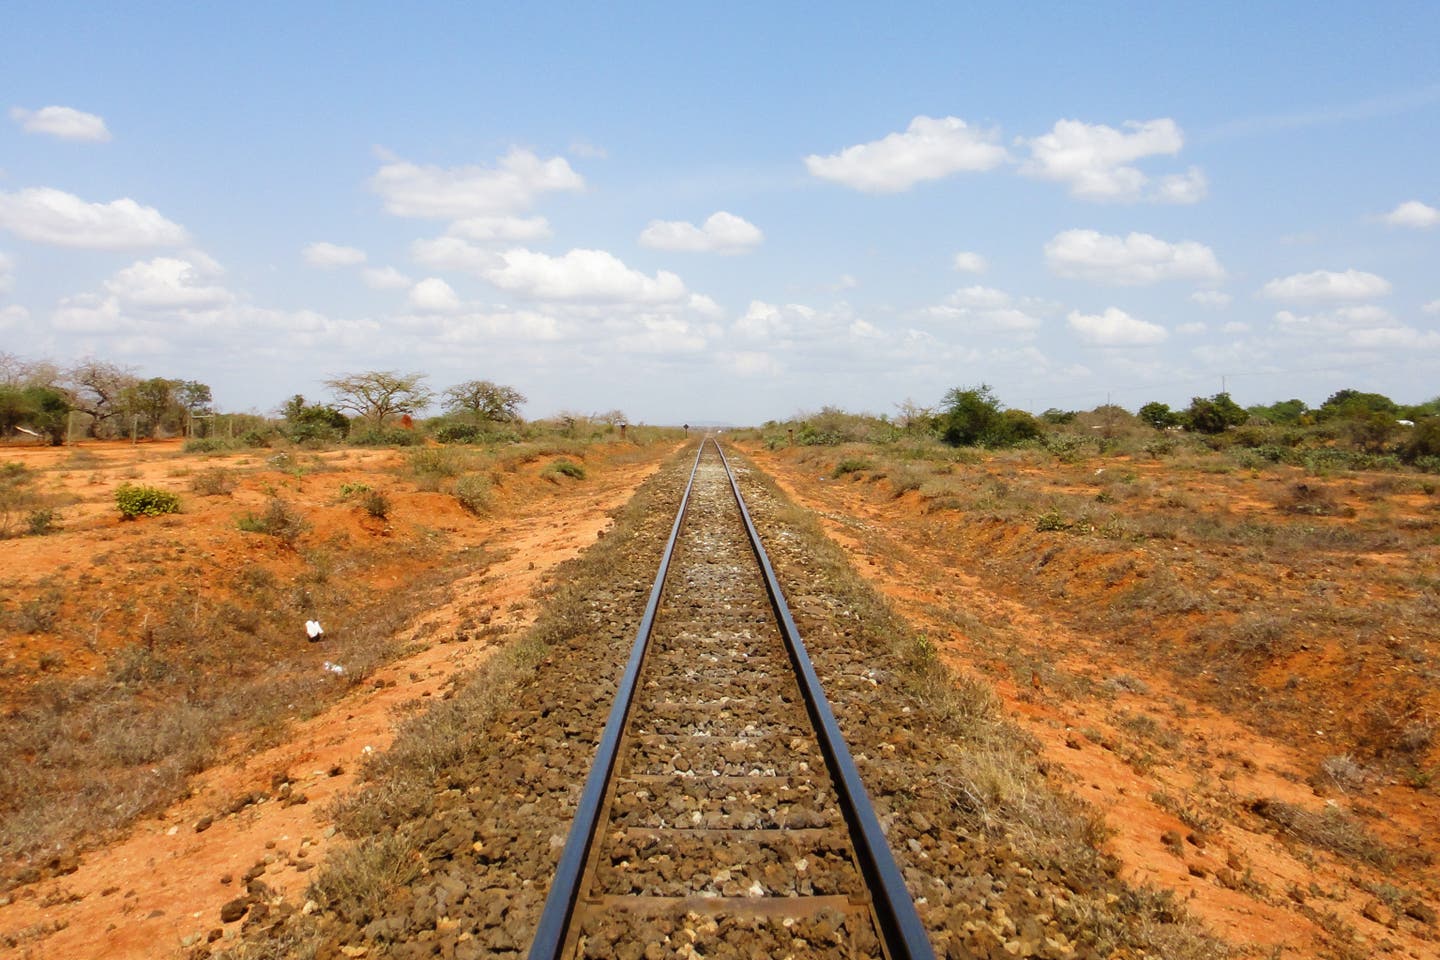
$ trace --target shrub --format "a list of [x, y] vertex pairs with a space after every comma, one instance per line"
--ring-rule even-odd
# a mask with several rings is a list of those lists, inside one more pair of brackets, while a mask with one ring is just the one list
[[27, 534], [35, 536], [40, 536], [55, 532], [59, 528], [57, 511], [49, 508], [40, 508], [32, 511], [27, 515], [26, 522]]
[[183, 451], [189, 453], [207, 453], [224, 452], [236, 449], [241, 443], [230, 439], [218, 437], [188, 438], [183, 445]]
[[360, 503], [364, 510], [372, 517], [378, 519], [384, 519], [388, 517], [391, 507], [388, 497], [383, 491], [375, 490], [367, 490], [361, 496]]
[[203, 496], [228, 495], [233, 492], [236, 485], [234, 474], [231, 470], [216, 467], [204, 470], [192, 477], [190, 485], [192, 491]]
[[287, 503], [277, 497], [271, 497], [264, 514], [245, 513], [237, 519], [237, 527], [243, 531], [273, 536], [292, 546], [310, 526], [299, 513]]
[[361, 446], [415, 446], [423, 444], [425, 438], [417, 431], [400, 428], [386, 429], [372, 427], [359, 432], [350, 434], [348, 440], [351, 444]]
[[132, 520], [140, 516], [153, 516], [180, 512], [180, 500], [176, 494], [150, 486], [132, 485], [127, 483], [120, 486], [115, 492], [115, 501], [123, 519]]
[[479, 474], [470, 473], [462, 476], [456, 481], [454, 494], [457, 501], [464, 509], [473, 514], [480, 514], [488, 511], [492, 503], [491, 484], [487, 478]]
[[832, 477], [837, 478], [846, 475], [872, 469], [872, 464], [868, 461], [863, 459], [854, 458], [842, 460], [837, 464], [832, 473]]
[[566, 459], [560, 459], [553, 462], [542, 471], [542, 476], [552, 480], [559, 476], [563, 476], [575, 479], [585, 479], [586, 471], [582, 465]]
[[1419, 422], [1407, 431], [1408, 435], [1406, 439], [1400, 446], [1400, 457], [1410, 464], [1420, 465], [1423, 461], [1432, 461], [1440, 457], [1440, 417], [1430, 417]]
[[434, 430], [432, 435], [438, 442], [447, 444], [464, 443], [473, 443], [485, 436], [481, 426], [470, 423], [447, 423]]

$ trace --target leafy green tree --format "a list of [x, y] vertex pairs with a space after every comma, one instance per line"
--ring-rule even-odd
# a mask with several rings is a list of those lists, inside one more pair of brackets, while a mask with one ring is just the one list
[[1016, 410], [1004, 410], [988, 384], [973, 388], [954, 388], [944, 396], [940, 417], [941, 435], [945, 442], [958, 446], [1009, 446], [1040, 436], [1043, 431], [1038, 421], [1027, 412]]
[[1371, 414], [1383, 414], [1393, 419], [1397, 418], [1400, 408], [1389, 398], [1381, 394], [1363, 392], [1352, 389], [1344, 389], [1334, 393], [1322, 403], [1317, 412], [1321, 420], [1328, 420], [1358, 418]]
[[349, 434], [350, 421], [343, 413], [331, 406], [320, 404], [308, 404], [302, 394], [296, 394], [286, 401], [280, 411], [287, 424], [285, 434], [294, 441], [343, 439]]
[[1072, 423], [1077, 418], [1077, 412], [1064, 410], [1052, 407], [1047, 409], [1040, 414], [1040, 419], [1049, 424], [1056, 425], [1064, 425]]
[[1432, 416], [1415, 422], [1415, 426], [1407, 429], [1407, 438], [1401, 443], [1399, 453], [1403, 460], [1412, 463], [1422, 458], [1440, 458], [1440, 416]]
[[418, 413], [430, 403], [435, 394], [425, 385], [426, 375], [416, 372], [402, 374], [391, 371], [370, 371], [362, 373], [341, 375], [324, 381], [326, 387], [335, 395], [335, 407], [371, 421], [375, 428], [382, 428], [391, 417]]
[[1194, 397], [1184, 414], [1185, 426], [1194, 431], [1209, 434], [1219, 434], [1231, 427], [1238, 426], [1245, 423], [1249, 416], [1247, 411], [1234, 402], [1228, 393], [1222, 392], [1208, 398]]
[[453, 414], [469, 413], [474, 421], [511, 422], [520, 420], [519, 408], [528, 399], [513, 387], [497, 384], [488, 380], [470, 380], [446, 389], [442, 395], [446, 411]]
[[1247, 408], [1247, 412], [1253, 417], [1268, 421], [1272, 424], [1286, 426], [1300, 425], [1311, 412], [1305, 402], [1294, 398], [1269, 405], [1257, 405]]
[[1181, 421], [1181, 415], [1172, 410], [1167, 404], [1156, 401], [1142, 405], [1137, 412], [1138, 418], [1157, 430], [1161, 430], [1180, 425]]
[[138, 417], [145, 433], [153, 437], [161, 428], [176, 428], [183, 412], [178, 401], [176, 391], [180, 381], [157, 377], [139, 381], [125, 388], [121, 395], [121, 404], [126, 412]]

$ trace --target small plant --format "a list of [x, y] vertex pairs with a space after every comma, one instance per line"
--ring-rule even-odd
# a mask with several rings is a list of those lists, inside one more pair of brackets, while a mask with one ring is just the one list
[[1056, 509], [1052, 509], [1036, 517], [1036, 530], [1041, 532], [1052, 531], [1062, 531], [1070, 529], [1074, 524]]
[[115, 502], [124, 520], [132, 520], [142, 516], [155, 516], [180, 512], [180, 502], [178, 496], [173, 493], [149, 486], [126, 484], [121, 485], [115, 492]]
[[368, 485], [362, 482], [346, 482], [341, 485], [339, 493], [342, 499], [348, 499], [357, 494], [361, 494], [370, 492], [372, 488]]
[[34, 536], [43, 536], [59, 530], [58, 511], [47, 508], [40, 508], [32, 511], [26, 516], [26, 529], [28, 534]]
[[855, 458], [841, 460], [833, 470], [832, 477], [837, 478], [849, 474], [853, 474], [872, 469], [873, 465], [867, 460]]
[[473, 514], [481, 514], [487, 512], [492, 504], [491, 482], [487, 478], [479, 474], [470, 473], [462, 476], [456, 481], [454, 494], [461, 507]]
[[568, 477], [574, 479], [585, 479], [586, 471], [582, 465], [566, 459], [560, 459], [553, 462], [542, 471], [542, 475], [553, 482], [560, 476]]
[[232, 493], [236, 485], [233, 471], [217, 467], [212, 467], [204, 470], [192, 477], [190, 485], [192, 492], [204, 496], [228, 495]]
[[375, 490], [367, 490], [360, 496], [360, 504], [367, 514], [376, 519], [387, 519], [391, 508], [390, 498], [382, 491]]
[[287, 503], [277, 497], [272, 497], [263, 514], [246, 513], [237, 519], [237, 527], [243, 531], [273, 536], [292, 546], [310, 526], [299, 513]]

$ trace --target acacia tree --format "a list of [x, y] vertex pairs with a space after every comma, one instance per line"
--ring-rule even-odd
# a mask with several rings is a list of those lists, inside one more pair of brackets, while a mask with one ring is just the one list
[[65, 376], [74, 407], [91, 417], [88, 432], [91, 437], [99, 437], [109, 420], [125, 411], [124, 399], [126, 390], [139, 382], [133, 371], [129, 368], [110, 363], [88, 359], [69, 369]]
[[470, 380], [446, 389], [443, 394], [446, 412], [457, 414], [469, 412], [477, 423], [481, 421], [508, 422], [520, 420], [519, 407], [528, 399], [516, 389], [487, 380]]
[[427, 376], [421, 373], [400, 374], [392, 371], [371, 371], [363, 373], [343, 375], [324, 381], [324, 385], [333, 393], [335, 406], [341, 410], [351, 411], [358, 416], [370, 420], [376, 428], [382, 428], [388, 419], [394, 416], [417, 413], [430, 403], [434, 394], [425, 384]]

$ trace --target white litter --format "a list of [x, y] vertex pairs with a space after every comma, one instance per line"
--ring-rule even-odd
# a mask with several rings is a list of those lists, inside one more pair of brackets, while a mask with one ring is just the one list
[[338, 675], [344, 675], [346, 671], [342, 665], [327, 661], [323, 663], [323, 669], [328, 672]]
[[310, 640], [314, 641], [323, 635], [324, 631], [319, 621], [313, 620], [306, 620], [306, 631]]

